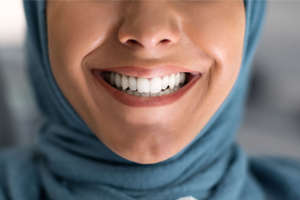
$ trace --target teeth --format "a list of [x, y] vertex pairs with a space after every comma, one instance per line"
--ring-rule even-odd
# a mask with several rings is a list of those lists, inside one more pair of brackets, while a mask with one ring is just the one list
[[111, 85], [115, 87], [119, 90], [132, 95], [146, 97], [150, 97], [161, 96], [167, 94], [173, 93], [182, 87], [185, 82], [186, 77], [186, 73], [178, 73], [161, 77], [155, 77], [150, 79], [139, 77], [128, 76], [121, 74], [113, 72], [106, 72], [104, 75], [104, 79]]
[[158, 93], [150, 93], [150, 97], [153, 97], [157, 96]]
[[184, 73], [180, 73], [180, 83], [183, 84], [184, 84], [186, 77]]
[[161, 92], [157, 93], [157, 96], [161, 96], [165, 93], [164, 92]]
[[151, 95], [148, 93], [141, 93], [141, 96], [144, 97], [149, 97]]
[[136, 90], [137, 89], [136, 84], [136, 78], [131, 76], [129, 78], [129, 86], [130, 90]]
[[122, 89], [125, 90], [127, 89], [129, 85], [128, 81], [128, 77], [126, 75], [122, 75]]
[[149, 93], [150, 88], [149, 81], [148, 79], [139, 77], [137, 80], [137, 91], [141, 93]]
[[133, 91], [133, 95], [136, 96], [140, 96], [142, 94], [137, 91]]
[[122, 86], [122, 84], [121, 75], [118, 73], [116, 73], [115, 77], [115, 81], [116, 85], [118, 88]]
[[115, 85], [115, 73], [113, 72], [111, 73], [110, 74], [110, 83], [111, 85]]
[[127, 90], [127, 93], [133, 95], [133, 91], [131, 90]]
[[[169, 83], [169, 76], [164, 76], [162, 80], [162, 89], [166, 89], [168, 87]], [[184, 74], [183, 72], [182, 74]]]
[[162, 89], [162, 81], [160, 77], [155, 77], [157, 78], [152, 78], [150, 81], [150, 92], [152, 93], [156, 93], [161, 91]]
[[180, 73], [177, 73], [175, 77], [175, 82], [174, 86], [178, 86], [180, 82]]
[[174, 88], [175, 82], [175, 76], [173, 73], [169, 78], [169, 86], [172, 90]]

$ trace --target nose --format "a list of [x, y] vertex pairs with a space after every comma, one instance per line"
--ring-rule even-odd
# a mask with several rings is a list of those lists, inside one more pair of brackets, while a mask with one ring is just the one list
[[118, 31], [118, 38], [120, 42], [127, 46], [131, 48], [136, 48], [152, 50], [161, 46], [169, 46], [175, 43], [179, 40], [179, 28], [176, 22], [176, 16], [172, 15], [170, 5], [167, 4], [171, 2], [157, 1], [134, 1], [129, 3], [124, 16], [125, 16], [124, 20]]

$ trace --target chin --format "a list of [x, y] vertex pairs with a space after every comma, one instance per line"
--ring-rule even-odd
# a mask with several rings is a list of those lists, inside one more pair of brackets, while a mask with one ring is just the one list
[[[177, 153], [170, 152], [155, 154], [154, 155], [150, 152], [142, 152], [138, 153], [134, 152], [132, 152], [125, 155], [119, 155], [122, 157], [133, 162], [141, 164], [153, 164], [161, 162], [166, 160], [175, 155]], [[149, 155], [150, 154], [152, 155]]]
[[124, 142], [123, 145], [117, 145], [110, 147], [110, 149], [120, 156], [126, 159], [136, 163], [143, 164], [153, 164], [161, 162], [166, 160], [178, 153], [181, 149], [177, 144], [175, 141], [170, 140], [163, 142], [155, 142], [132, 140], [129, 142]]

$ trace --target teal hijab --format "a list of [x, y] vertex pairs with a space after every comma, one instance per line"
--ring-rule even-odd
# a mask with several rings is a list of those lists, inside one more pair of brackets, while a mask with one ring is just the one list
[[0, 200], [173, 200], [191, 196], [199, 200], [300, 200], [300, 164], [287, 159], [265, 158], [255, 158], [250, 159], [234, 140], [241, 121], [249, 84], [250, 67], [261, 31], [265, 12], [265, 1], [245, 0], [246, 26], [242, 67], [237, 80], [229, 95], [214, 115], [193, 141], [176, 155], [160, 163], [144, 165], [132, 162], [118, 156], [105, 146], [93, 133], [68, 102], [59, 88], [52, 74], [48, 54], [47, 31], [45, 11], [45, 1], [24, 1], [25, 10], [28, 27], [26, 47], [28, 70], [32, 86], [40, 109], [45, 116], [45, 120], [38, 131], [38, 141], [35, 146], [14, 148], [0, 153]]

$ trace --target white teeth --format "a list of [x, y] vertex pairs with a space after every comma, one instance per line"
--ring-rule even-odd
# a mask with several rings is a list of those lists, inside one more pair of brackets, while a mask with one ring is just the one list
[[162, 80], [162, 89], [166, 89], [168, 87], [169, 83], [169, 76], [164, 76]]
[[110, 83], [111, 85], [115, 85], [115, 74], [116, 73], [112, 72], [110, 74]]
[[129, 86], [130, 90], [136, 90], [137, 89], [136, 85], [137, 87], [136, 82], [136, 78], [131, 76], [129, 78]]
[[169, 78], [169, 86], [172, 90], [174, 88], [175, 82], [175, 74], [172, 74]]
[[180, 81], [180, 73], [177, 73], [175, 77], [175, 84], [174, 85], [175, 87], [179, 85]]
[[127, 89], [129, 85], [127, 76], [126, 75], [122, 75], [122, 89], [125, 90]]
[[138, 92], [143, 93], [143, 92], [145, 93], [149, 93], [150, 87], [149, 80], [145, 78], [139, 77], [137, 80], [137, 88]]
[[106, 72], [104, 75], [104, 79], [113, 86], [116, 85], [116, 88], [120, 91], [122, 91], [131, 95], [146, 97], [151, 97], [160, 96], [172, 93], [176, 91], [182, 87], [185, 82], [186, 77], [186, 73], [179, 73], [173, 74], [169, 76], [160, 77], [156, 77], [149, 79], [148, 78], [128, 76], [121, 74], [113, 72]]
[[156, 93], [161, 91], [162, 87], [162, 81], [160, 77], [155, 77], [157, 78], [152, 78], [149, 83], [150, 85], [150, 92], [152, 93]]
[[122, 84], [121, 75], [118, 73], [116, 73], [115, 77], [115, 81], [116, 85], [118, 88], [122, 86]]

